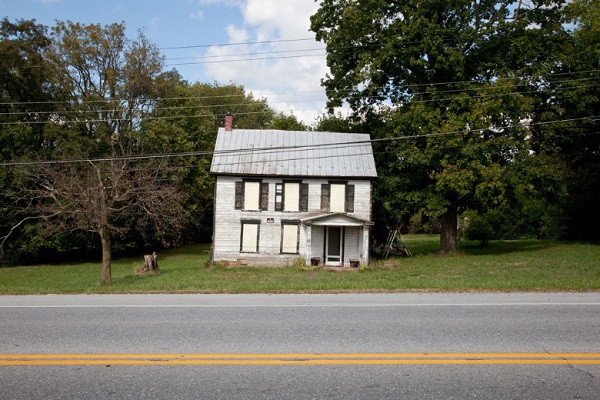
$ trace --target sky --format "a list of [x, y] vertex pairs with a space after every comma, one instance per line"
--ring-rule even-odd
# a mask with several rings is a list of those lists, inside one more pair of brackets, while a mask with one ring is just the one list
[[0, 0], [0, 17], [13, 21], [19, 19], [35, 19], [40, 25], [53, 26], [56, 20], [78, 22], [86, 24], [108, 24], [125, 22], [128, 36], [133, 39], [141, 28], [148, 38], [158, 46], [165, 57], [168, 70], [175, 68], [189, 82], [213, 83], [242, 85], [257, 98], [265, 98], [274, 110], [288, 114], [292, 113], [301, 121], [311, 125], [325, 110], [326, 94], [320, 83], [327, 73], [324, 44], [314, 40], [314, 33], [309, 31], [310, 16], [316, 12], [318, 5], [314, 0]]

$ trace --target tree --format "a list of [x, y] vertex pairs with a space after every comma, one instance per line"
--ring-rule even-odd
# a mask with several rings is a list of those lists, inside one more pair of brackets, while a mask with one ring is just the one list
[[169, 160], [169, 164], [174, 170], [172, 177], [186, 195], [185, 209], [189, 211], [189, 217], [186, 223], [185, 236], [187, 241], [210, 240], [212, 235], [214, 191], [214, 177], [210, 175], [210, 163], [218, 129], [223, 123], [225, 114], [234, 114], [234, 122], [237, 128], [260, 129], [268, 125], [274, 117], [274, 113], [267, 104], [265, 99], [255, 99], [251, 93], [247, 93], [243, 86], [230, 84], [226, 85], [198, 83], [191, 84], [177, 76], [171, 76], [171, 84], [164, 87], [150, 117], [143, 121], [141, 132], [144, 137], [144, 142], [164, 153], [183, 153], [193, 155], [188, 157], [174, 157]]
[[[99, 234], [102, 248], [102, 283], [110, 283], [113, 239], [126, 232], [128, 219], [134, 219], [138, 226], [148, 228], [162, 237], [176, 236], [184, 221], [183, 195], [177, 187], [169, 182], [171, 170], [167, 167], [164, 159], [138, 160], [130, 155], [102, 160], [86, 160], [45, 164], [34, 164], [23, 169], [28, 181], [34, 184], [22, 190], [24, 197], [36, 201], [29, 212], [49, 222], [54, 230], [82, 230]], [[121, 149], [120, 154], [131, 154], [127, 149]]]
[[[21, 221], [28, 221], [34, 218], [45, 222], [54, 231], [84, 230], [99, 234], [102, 251], [102, 283], [111, 282], [111, 263], [114, 240], [135, 227], [140, 230], [152, 229], [148, 236], [162, 238], [165, 242], [176, 240], [185, 214], [183, 207], [184, 198], [164, 157], [150, 157], [161, 150], [140, 133], [141, 122], [152, 112], [161, 91], [171, 83], [171, 75], [163, 72], [163, 59], [155, 45], [151, 43], [140, 33], [134, 41], [126, 38], [124, 23], [105, 26], [57, 22], [52, 31], [51, 44], [44, 49], [44, 59], [48, 62], [50, 74], [47, 86], [53, 97], [52, 110], [44, 127], [42, 140], [37, 149], [36, 160], [25, 164], [20, 170], [20, 176], [26, 178], [14, 197], [25, 207], [20, 208]], [[163, 132], [163, 137], [168, 137], [169, 132]]]
[[274, 115], [272, 120], [269, 125], [269, 129], [279, 130], [296, 131], [307, 131], [308, 127], [303, 123], [297, 119], [295, 115], [292, 114], [286, 115], [282, 113], [277, 113], [279, 114]]
[[[558, 222], [565, 226], [564, 236], [574, 239], [600, 239], [600, 211], [596, 205], [600, 202], [600, 123], [598, 119], [600, 115], [600, 87], [598, 83], [600, 64], [600, 5], [597, 1], [585, 0], [576, 0], [568, 4], [565, 11], [573, 27], [568, 42], [557, 52], [561, 62], [555, 69], [555, 74], [547, 77], [537, 84], [545, 86], [543, 91], [533, 86], [535, 106], [531, 121], [539, 123], [532, 131], [536, 151], [554, 157], [558, 163], [565, 163], [569, 175], [565, 181], [569, 195], [567, 199], [559, 204], [564, 212], [558, 215], [565, 218]], [[554, 120], [564, 120], [560, 125], [546, 123]]]
[[[31, 21], [20, 20], [13, 22], [3, 18], [0, 25], [0, 162], [8, 162], [16, 160], [27, 160], [36, 156], [43, 148], [45, 122], [50, 118], [52, 93], [48, 90], [49, 84], [49, 67], [43, 54], [50, 44], [46, 28]], [[0, 231], [0, 267], [4, 262], [4, 238], [19, 221], [16, 217], [15, 209], [24, 206], [23, 202], [11, 203], [4, 200], [11, 196], [16, 185], [14, 171], [9, 168], [0, 168]], [[20, 234], [24, 242], [32, 242], [32, 235], [22, 230]]]
[[[378, 210], [399, 210], [414, 211], [425, 208], [432, 217], [439, 217], [441, 226], [440, 253], [451, 253], [457, 250], [457, 218], [460, 211], [476, 206], [478, 192], [501, 185], [502, 171], [525, 153], [527, 130], [521, 124], [533, 107], [530, 100], [518, 92], [524, 84], [519, 78], [540, 60], [549, 66], [556, 59], [543, 43], [549, 39], [559, 41], [564, 35], [561, 10], [562, 0], [532, 0], [525, 9], [520, 2], [509, 0], [429, 0], [389, 2], [382, 0], [324, 0], [316, 14], [311, 17], [311, 27], [319, 41], [326, 42], [330, 74], [322, 81], [329, 98], [329, 109], [348, 103], [354, 112], [365, 121], [383, 121], [384, 128], [372, 132], [381, 138], [398, 137], [380, 146], [380, 176], [378, 194], [382, 207]], [[400, 194], [401, 198], [393, 198], [389, 193]]]

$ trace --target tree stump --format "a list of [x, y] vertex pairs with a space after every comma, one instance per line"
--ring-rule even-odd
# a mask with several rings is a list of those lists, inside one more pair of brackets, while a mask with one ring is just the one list
[[144, 271], [153, 271], [158, 269], [157, 256], [156, 252], [152, 252], [154, 253], [150, 255], [144, 255]]

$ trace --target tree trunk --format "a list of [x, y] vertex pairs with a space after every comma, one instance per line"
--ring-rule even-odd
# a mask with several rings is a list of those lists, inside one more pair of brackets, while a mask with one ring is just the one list
[[455, 253], [458, 249], [457, 244], [457, 228], [458, 206], [452, 201], [445, 214], [440, 219], [441, 224], [440, 245], [439, 254], [444, 255]]
[[111, 283], [112, 278], [111, 273], [112, 251], [111, 246], [111, 236], [109, 231], [103, 226], [100, 230], [101, 243], [102, 247], [102, 271], [101, 273], [102, 277], [101, 284], [107, 284]]

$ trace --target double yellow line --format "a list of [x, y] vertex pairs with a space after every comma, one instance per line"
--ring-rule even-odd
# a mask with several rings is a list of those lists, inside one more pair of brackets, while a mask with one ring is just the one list
[[600, 353], [364, 353], [348, 354], [344, 353], [318, 354], [291, 353], [269, 354], [174, 354], [0, 354], [0, 366], [60, 366], [77, 365], [81, 366], [108, 365], [281, 365], [558, 365], [577, 364], [600, 365]]

